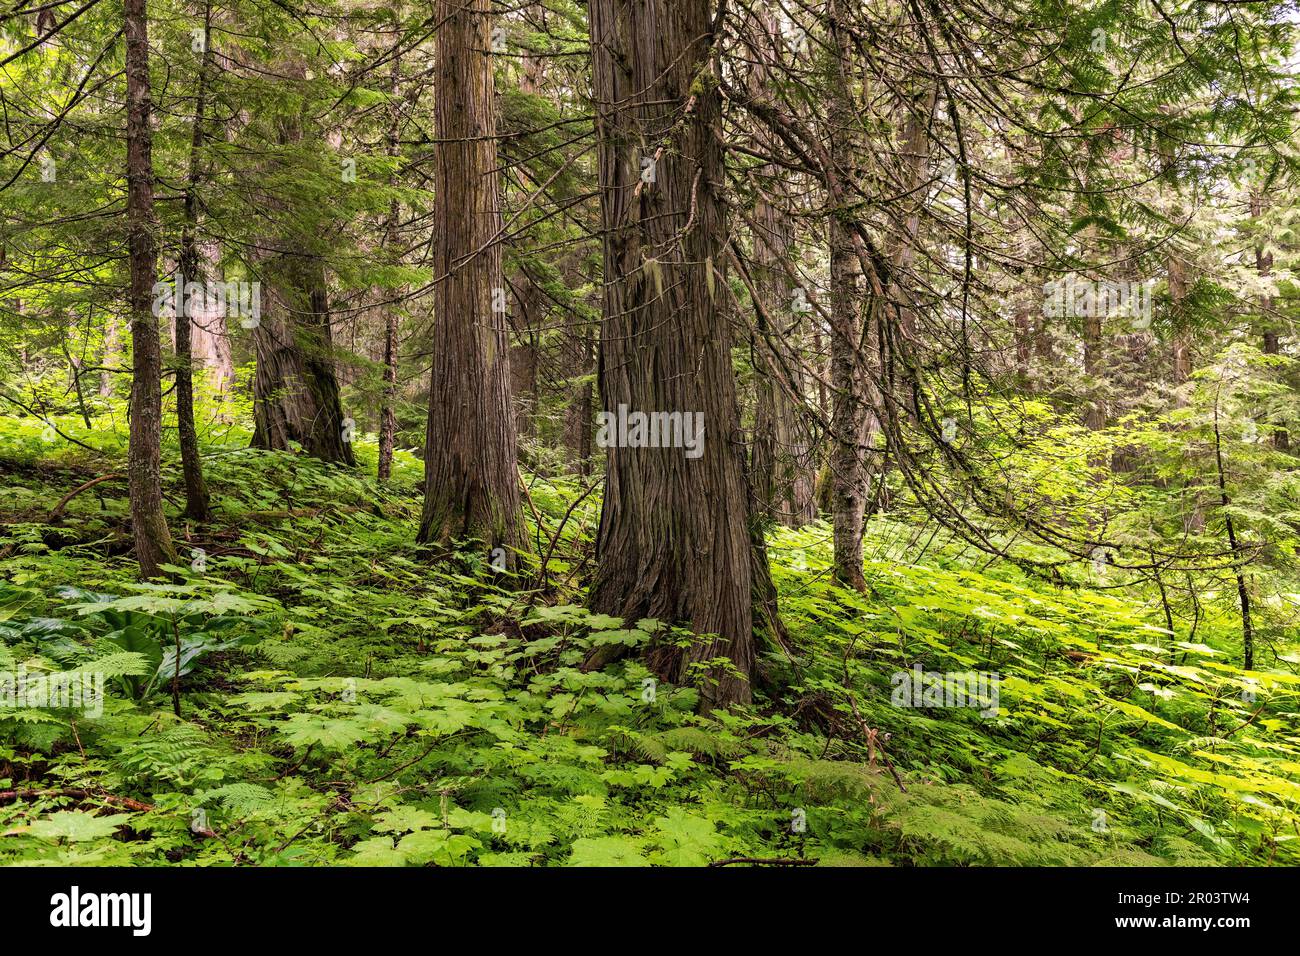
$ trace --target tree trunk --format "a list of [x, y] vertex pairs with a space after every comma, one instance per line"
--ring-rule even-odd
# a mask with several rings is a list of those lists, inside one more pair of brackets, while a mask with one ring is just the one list
[[572, 334], [572, 344], [574, 353], [573, 366], [582, 381], [572, 388], [566, 410], [565, 421], [566, 444], [578, 465], [578, 472], [585, 478], [591, 471], [593, 415], [592, 383], [589, 379], [594, 367], [594, 339], [591, 324], [583, 322], [579, 333]]
[[211, 63], [210, 34], [210, 3], [204, 10], [204, 50], [199, 67], [187, 182], [184, 197], [184, 216], [175, 302], [177, 307], [175, 343], [176, 355], [176, 394], [178, 433], [186, 492], [185, 517], [198, 521], [210, 520], [210, 495], [204, 479], [194, 416], [192, 329], [193, 318], [184, 285], [190, 281], [202, 282], [197, 242], [198, 199], [197, 194], [200, 171], [200, 155], [203, 144], [207, 78]]
[[383, 401], [380, 413], [378, 479], [384, 482], [390, 478], [396, 437], [396, 420], [395, 405], [397, 389], [398, 316], [395, 308], [390, 307], [385, 317], [383, 389]]
[[[351, 430], [345, 427], [335, 369], [324, 259], [312, 251], [316, 238], [291, 229], [285, 234], [267, 242], [254, 253], [262, 283], [262, 309], [253, 334], [256, 358], [254, 382], [254, 433], [251, 447], [273, 450], [288, 450], [291, 442], [299, 442], [308, 454], [325, 461], [355, 465]], [[282, 144], [302, 142], [302, 118], [295, 118], [281, 128]], [[300, 60], [281, 67], [286, 76], [305, 79], [306, 66]], [[272, 210], [283, 203], [273, 196], [265, 201]], [[293, 224], [295, 216], [272, 217]]]
[[161, 564], [175, 562], [175, 553], [163, 509], [160, 477], [162, 413], [161, 378], [162, 364], [158, 319], [151, 313], [156, 266], [156, 233], [153, 206], [152, 134], [146, 0], [124, 0], [124, 23], [126, 42], [127, 117], [127, 221], [129, 260], [129, 308], [131, 320], [133, 365], [128, 468], [132, 528], [141, 578], [157, 577]]
[[[540, 405], [539, 368], [544, 356], [541, 344], [541, 321], [545, 314], [541, 293], [527, 268], [517, 267], [513, 272], [505, 292], [505, 305], [509, 307], [515, 319], [511, 323], [514, 336], [511, 348], [511, 376], [517, 438], [533, 437], [537, 431], [536, 419]], [[539, 96], [545, 73], [545, 59], [527, 50], [520, 64], [518, 87], [520, 94]], [[528, 22], [539, 22], [543, 17], [542, 5], [533, 3], [526, 8], [525, 17]]]
[[[380, 413], [378, 479], [384, 482], [391, 477], [396, 431], [396, 412], [399, 333], [398, 308], [393, 302], [386, 305], [383, 356], [383, 392]], [[396, 53], [392, 60], [390, 76], [390, 108], [387, 151], [389, 156], [395, 158], [400, 155], [400, 134], [401, 104], [398, 97], [401, 78], [401, 55]], [[394, 262], [400, 258], [397, 231], [401, 206], [395, 197], [390, 203], [388, 221], [383, 245]], [[397, 173], [394, 169], [389, 186], [395, 185]]]
[[503, 548], [506, 567], [515, 564], [514, 549], [523, 545], [514, 426], [511, 412], [509, 344], [504, 313], [492, 307], [505, 293], [499, 237], [502, 225], [495, 143], [496, 125], [491, 48], [492, 6], [489, 0], [439, 0], [436, 6], [438, 75], [435, 105], [436, 134], [438, 142], [434, 212], [436, 295], [436, 348], [433, 352], [425, 456], [425, 498], [418, 540], [445, 546], [457, 539], [474, 538], [493, 550]]
[[[1185, 302], [1188, 292], [1187, 264], [1171, 242], [1166, 262], [1168, 290], [1171, 310], [1170, 321], [1172, 328], [1172, 378], [1175, 388], [1184, 384], [1189, 380], [1192, 371], [1191, 352], [1191, 336], [1188, 319], [1185, 313]], [[1176, 401], [1180, 407], [1186, 405], [1186, 397], [1180, 394]]]
[[[755, 658], [755, 613], [774, 623], [772, 587], [760, 538], [754, 538], [731, 354], [731, 333], [718, 308], [725, 232], [719, 94], [710, 67], [713, 5], [706, 0], [591, 0], [590, 25], [604, 239], [605, 296], [597, 379], [605, 414], [675, 412], [704, 426], [693, 447], [627, 447], [606, 427], [606, 475], [591, 607], [632, 622], [644, 617], [685, 625], [702, 637], [685, 650], [663, 645], [651, 649], [647, 664], [663, 678], [677, 682], [704, 675], [700, 705], [705, 710], [750, 700]], [[697, 675], [691, 665], [724, 657], [732, 666]], [[599, 666], [605, 655], [596, 655], [587, 666]]]
[[[1270, 296], [1264, 296], [1260, 304], [1262, 336], [1262, 353], [1268, 355], [1280, 355], [1280, 342], [1275, 314], [1275, 300]], [[1261, 278], [1271, 275], [1274, 262], [1273, 254], [1268, 249], [1264, 242], [1260, 241], [1255, 248], [1256, 271]], [[1283, 422], [1275, 420], [1272, 424], [1272, 442], [1275, 448], [1286, 451], [1289, 447], [1289, 434]], [[1263, 198], [1258, 192], [1252, 191], [1250, 200], [1252, 217], [1258, 219], [1265, 210]]]
[[102, 367], [99, 377], [98, 394], [103, 398], [111, 398], [114, 390], [113, 372], [109, 371], [115, 362], [121, 358], [121, 348], [119, 328], [117, 319], [110, 310], [104, 314], [104, 326], [102, 353], [100, 363]]
[[1248, 560], [1236, 534], [1230, 507], [1231, 503], [1227, 489], [1224, 464], [1222, 454], [1222, 442], [1219, 419], [1219, 396], [1216, 391], [1213, 420], [1217, 479], [1230, 553], [1232, 557], [1234, 575], [1237, 587], [1243, 632], [1243, 667], [1247, 670], [1254, 670], [1254, 632], [1250, 596], [1244, 569]]
[[[835, 579], [858, 590], [865, 590], [862, 537], [869, 485], [866, 454], [871, 425], [868, 405], [861, 265], [845, 218], [850, 212], [837, 207], [828, 182], [828, 235], [830, 266], [830, 332], [833, 436], [829, 462], [831, 488]], [[830, 12], [833, 64], [831, 80], [834, 93], [828, 106], [828, 154], [833, 170], [827, 172], [841, 182], [852, 182], [855, 177], [852, 129], [856, 126], [850, 65], [853, 46], [843, 23], [843, 0], [831, 0]]]
[[[798, 528], [816, 519], [815, 468], [812, 458], [812, 435], [799, 404], [780, 383], [782, 378], [793, 377], [792, 385], [802, 395], [805, 384], [801, 340], [803, 332], [801, 314], [794, 311], [794, 290], [787, 274], [792, 244], [792, 230], [789, 215], [774, 200], [788, 202], [779, 180], [780, 168], [769, 162], [755, 172], [759, 197], [754, 203], [753, 225], [754, 283], [763, 308], [755, 310], [760, 341], [754, 349], [756, 392], [751, 474], [756, 501], [764, 514], [787, 527]], [[762, 14], [753, 46], [763, 59], [751, 67], [750, 83], [757, 96], [770, 79], [770, 67], [781, 39], [776, 22], [770, 14]], [[775, 152], [778, 139], [762, 125], [755, 134], [765, 151]], [[768, 329], [765, 315], [775, 319], [789, 317], [788, 326]], [[783, 363], [772, 354], [775, 348], [786, 352]], [[770, 189], [779, 194], [770, 198], [763, 190]]]
[[[802, 393], [804, 385], [803, 362], [799, 347], [801, 321], [796, 314], [786, 328], [768, 328], [764, 315], [779, 318], [789, 313], [793, 290], [780, 263], [788, 254], [789, 235], [781, 214], [767, 202], [759, 202], [755, 209], [755, 221], [768, 235], [755, 237], [755, 289], [763, 299], [763, 308], [755, 317], [758, 339], [753, 350], [755, 365], [755, 412], [751, 473], [756, 501], [762, 513], [786, 527], [798, 528], [816, 519], [815, 478], [811, 435], [801, 407], [780, 383], [783, 378], [793, 377], [793, 386]], [[785, 353], [784, 362], [773, 356], [772, 349], [780, 349]]]
[[1015, 343], [1015, 375], [1018, 388], [1025, 390], [1029, 389], [1033, 340], [1033, 329], [1029, 302], [1020, 294], [1014, 307]]
[[1091, 430], [1100, 430], [1106, 426], [1107, 416], [1106, 402], [1102, 392], [1104, 386], [1102, 382], [1106, 371], [1103, 360], [1104, 352], [1104, 344], [1102, 340], [1102, 316], [1095, 314], [1097, 310], [1094, 308], [1089, 310], [1091, 314], [1084, 316], [1082, 321], [1083, 339], [1083, 364], [1085, 373], [1093, 384], [1084, 413], [1084, 425]]
[[308, 454], [327, 462], [355, 465], [350, 433], [345, 433], [344, 418], [334, 369], [324, 265], [321, 259], [286, 249], [261, 264], [263, 304], [262, 315], [253, 335], [257, 359], [254, 380], [254, 434], [251, 447], [273, 450], [288, 450], [292, 441], [301, 444]]
[[[234, 380], [234, 369], [232, 348], [226, 321], [226, 310], [223, 304], [206, 302], [206, 296], [202, 308], [194, 311], [190, 316], [191, 348], [194, 368], [203, 370], [203, 377], [216, 394], [217, 402], [225, 402]], [[196, 275], [200, 272], [214, 281], [222, 279], [218, 268], [219, 253], [217, 243], [199, 241], [196, 246], [197, 260]]]
[[[542, 355], [539, 343], [539, 293], [525, 270], [519, 269], [504, 293], [514, 318], [512, 324], [515, 340], [510, 349], [511, 386], [514, 408], [514, 427], [518, 438], [534, 436], [534, 422], [539, 404], [538, 373]], [[511, 293], [511, 289], [517, 290], [518, 297]]]

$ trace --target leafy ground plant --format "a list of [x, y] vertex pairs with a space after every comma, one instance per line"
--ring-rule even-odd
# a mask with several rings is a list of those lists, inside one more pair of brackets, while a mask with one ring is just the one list
[[[772, 531], [768, 542], [788, 638], [765, 656], [754, 706], [699, 716], [697, 686], [665, 684], [645, 668], [641, 651], [657, 642], [692, 639], [653, 620], [627, 622], [584, 610], [580, 566], [593, 522], [572, 520], [577, 483], [531, 477], [537, 536], [567, 556], [540, 576], [536, 554], [506, 581], [471, 553], [433, 563], [412, 544], [419, 499], [409, 482], [386, 485], [294, 455], [245, 451], [222, 458], [216, 522], [193, 528], [181, 552], [205, 560], [170, 567], [171, 581], [142, 585], [106, 530], [119, 512], [115, 489], [71, 503], [55, 529], [19, 495], [7, 517], [0, 601], [0, 670], [105, 674], [107, 691], [98, 717], [60, 707], [0, 709], [0, 860], [6, 863], [241, 865], [527, 866], [1268, 864], [1298, 862], [1296, 676], [1286, 664], [1300, 649], [1279, 647], [1278, 666], [1247, 671], [1234, 664], [1231, 617], [1207, 616], [1193, 635], [1165, 628], [1156, 598], [1034, 577], [1009, 560], [990, 562], [901, 515], [870, 523], [865, 593], [832, 582], [828, 526]], [[998, 675], [998, 706], [897, 706], [898, 675], [919, 667], [924, 673], [988, 672]], [[592, 650], [613, 644], [631, 651], [600, 670], [585, 667]], [[71, 460], [42, 474], [52, 491], [79, 481]], [[906, 560], [919, 531], [932, 540], [923, 560]], [[589, 498], [577, 506], [590, 520], [599, 506]]]

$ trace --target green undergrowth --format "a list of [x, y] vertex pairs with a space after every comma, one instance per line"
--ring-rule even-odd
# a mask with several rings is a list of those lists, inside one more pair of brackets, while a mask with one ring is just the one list
[[[965, 552], [903, 514], [870, 522], [864, 595], [831, 583], [829, 526], [772, 530], [768, 546], [787, 632], [786, 646], [765, 649], [753, 707], [698, 717], [698, 688], [657, 683], [637, 654], [649, 642], [690, 638], [656, 621], [621, 621], [582, 609], [600, 503], [574, 480], [527, 476], [530, 548], [515, 579], [494, 578], [490, 556], [469, 545], [439, 561], [415, 547], [420, 462], [403, 452], [390, 485], [373, 481], [374, 446], [361, 442], [355, 473], [290, 454], [245, 450], [243, 433], [207, 434], [204, 459], [217, 517], [203, 526], [179, 519], [180, 476], [170, 466], [164, 475], [178, 555], [171, 583], [138, 584], [129, 548], [124, 477], [106, 479], [55, 508], [69, 491], [121, 468], [121, 436], [58, 421], [97, 453], [42, 434], [40, 423], [0, 417], [0, 673], [101, 675], [106, 690], [100, 715], [50, 707], [0, 709], [0, 863], [99, 865], [696, 865], [761, 861], [831, 865], [1035, 865], [1296, 864], [1300, 770], [1295, 647], [1276, 646], [1256, 672], [1241, 671], [1238, 633], [1231, 618], [1201, 620], [1196, 634], [1166, 631], [1157, 604], [1143, 593], [1036, 580], [1012, 564]], [[897, 673], [919, 666], [924, 671], [996, 674], [997, 706], [895, 706]], [[589, 649], [615, 642], [630, 652], [602, 671], [581, 670]]]

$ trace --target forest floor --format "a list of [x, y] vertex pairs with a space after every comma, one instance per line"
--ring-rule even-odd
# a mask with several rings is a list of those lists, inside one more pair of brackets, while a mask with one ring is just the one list
[[[387, 486], [373, 480], [375, 447], [359, 441], [355, 472], [296, 455], [248, 450], [238, 429], [203, 448], [217, 519], [201, 527], [178, 517], [183, 489], [177, 469], [163, 475], [179, 557], [171, 583], [138, 584], [131, 553], [121, 430], [58, 420], [60, 430], [96, 449], [77, 448], [30, 420], [0, 419], [0, 677], [62, 672], [71, 680], [105, 679], [103, 708], [0, 707], [0, 864], [43, 862], [84, 865], [663, 865], [1260, 864], [1299, 864], [1300, 744], [1295, 647], [1247, 674], [1232, 620], [1203, 620], [1194, 636], [1166, 631], [1156, 597], [1108, 587], [1104, 572], [1052, 584], [957, 544], [905, 511], [869, 522], [866, 595], [833, 584], [829, 527], [772, 530], [768, 546], [790, 647], [766, 652], [752, 708], [698, 717], [696, 690], [655, 682], [636, 652], [648, 642], [690, 638], [655, 621], [622, 621], [583, 610], [600, 501], [574, 480], [525, 475], [532, 556], [508, 588], [493, 582], [487, 556], [467, 551], [433, 563], [415, 547], [421, 463], [403, 452]], [[580, 669], [590, 647], [615, 642], [631, 652], [600, 672]], [[900, 700], [912, 680], [925, 681], [931, 696]], [[947, 675], [948, 700], [917, 673]]]

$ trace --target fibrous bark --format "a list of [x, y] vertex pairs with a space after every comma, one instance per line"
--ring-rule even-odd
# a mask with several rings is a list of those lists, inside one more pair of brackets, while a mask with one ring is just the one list
[[257, 359], [254, 380], [254, 448], [288, 450], [291, 442], [299, 443], [308, 454], [328, 462], [355, 464], [350, 435], [345, 427], [334, 364], [324, 264], [319, 258], [294, 251], [285, 243], [260, 264], [262, 303], [260, 321], [253, 331]]
[[[830, 335], [833, 433], [829, 464], [831, 489], [834, 565], [837, 580], [858, 590], [864, 590], [862, 537], [869, 485], [866, 450], [874, 427], [869, 404], [862, 269], [848, 222], [849, 211], [836, 205], [834, 194], [844, 194], [828, 181], [828, 239], [830, 263]], [[833, 92], [828, 107], [827, 151], [831, 167], [825, 174], [836, 182], [854, 181], [854, 131], [858, 123], [853, 107], [850, 63], [853, 48], [845, 26], [842, 0], [831, 0], [830, 15], [833, 63], [831, 78]]]
[[146, 579], [158, 575], [161, 564], [173, 562], [176, 556], [162, 506], [161, 479], [161, 431], [162, 427], [161, 348], [158, 319], [152, 311], [157, 252], [153, 204], [152, 133], [146, 0], [124, 0], [127, 95], [127, 221], [129, 260], [129, 300], [133, 363], [128, 469], [132, 529], [141, 576]]
[[[283, 197], [267, 196], [264, 203], [286, 227], [281, 235], [265, 240], [253, 255], [261, 287], [261, 308], [252, 332], [257, 360], [254, 381], [254, 448], [288, 450], [292, 441], [300, 444], [307, 453], [324, 461], [355, 465], [351, 441], [353, 431], [345, 426], [335, 367], [325, 263], [317, 250], [318, 236], [306, 234], [303, 217]], [[297, 115], [280, 124], [281, 145], [293, 145], [303, 141], [303, 119]], [[300, 59], [280, 67], [286, 75], [305, 79], [306, 67]], [[247, 316], [240, 323], [251, 324]]]
[[593, 609], [634, 621], [645, 616], [688, 626], [701, 637], [685, 651], [668, 645], [652, 649], [647, 662], [662, 678], [680, 682], [694, 675], [691, 665], [724, 657], [729, 666], [703, 668], [702, 705], [705, 709], [749, 700], [755, 663], [755, 610], [770, 620], [771, 586], [760, 538], [754, 537], [731, 356], [731, 334], [718, 306], [725, 231], [719, 95], [710, 64], [714, 6], [705, 0], [592, 0], [590, 18], [604, 238], [605, 294], [598, 369], [602, 408], [703, 414], [705, 433], [697, 458], [678, 447], [606, 447], [607, 470], [597, 547], [598, 569], [589, 595]]
[[[175, 336], [177, 421], [183, 473], [186, 489], [185, 517], [198, 521], [210, 519], [210, 496], [203, 474], [194, 415], [192, 318], [185, 288], [176, 288], [175, 301], [178, 307]], [[200, 172], [200, 154], [203, 144], [207, 77], [211, 61], [210, 40], [210, 6], [205, 9], [204, 50], [199, 66], [188, 175], [184, 198], [184, 215], [179, 262], [178, 284], [191, 280], [202, 281], [197, 243], [198, 205], [197, 189]]]
[[512, 415], [509, 350], [504, 311], [492, 307], [505, 295], [500, 244], [501, 216], [495, 140], [496, 124], [491, 53], [491, 3], [487, 0], [444, 0], [436, 4], [438, 76], [435, 110], [438, 142], [434, 210], [434, 267], [439, 278], [435, 299], [437, 348], [433, 351], [425, 457], [425, 496], [418, 540], [443, 545], [462, 538], [477, 539], [492, 550], [503, 549], [505, 566], [512, 566], [522, 540], [515, 437]]

